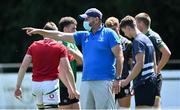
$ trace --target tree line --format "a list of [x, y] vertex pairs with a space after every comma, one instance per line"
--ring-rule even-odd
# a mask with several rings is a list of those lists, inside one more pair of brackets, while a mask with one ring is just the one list
[[38, 40], [43, 38], [37, 35], [30, 37], [27, 36], [24, 31], [21, 30], [22, 27], [29, 26], [35, 27], [42, 28], [47, 21], [53, 21], [57, 24], [60, 18], [66, 16], [71, 16], [75, 18], [78, 22], [78, 30], [82, 30], [82, 21], [78, 20], [78, 15], [84, 13], [87, 9], [91, 7], [95, 7], [102, 11], [103, 15], [103, 22], [110, 16], [114, 16], [120, 19], [127, 15], [135, 16], [137, 14], [141, 12], [146, 12], [151, 16], [152, 22], [152, 29], [159, 33], [162, 38], [167, 45], [170, 49], [172, 53], [171, 59], [180, 59], [180, 47], [180, 42], [179, 44], [180, 39], [179, 34], [180, 36], [180, 21], [179, 23], [180, 15], [180, 0], [110, 0], [51, 0], [6, 0], [0, 2], [0, 10], [1, 14], [0, 17], [0, 31], [1, 35], [0, 46], [0, 63], [16, 63], [21, 62], [28, 47], [33, 41]]

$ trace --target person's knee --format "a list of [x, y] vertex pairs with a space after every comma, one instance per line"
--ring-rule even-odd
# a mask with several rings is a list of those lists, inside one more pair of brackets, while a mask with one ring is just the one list
[[118, 99], [119, 106], [122, 107], [129, 108], [130, 107], [130, 103], [131, 99], [130, 101], [131, 97], [132, 96], [126, 96], [128, 97], [124, 97], [120, 99]]
[[69, 105], [60, 105], [59, 108], [62, 109], [73, 109], [72, 106], [72, 104], [67, 104]]
[[75, 103], [71, 106], [73, 106], [73, 109], [80, 109], [80, 105], [78, 101], [77, 103]]
[[45, 109], [44, 108], [44, 105], [42, 104], [36, 104], [38, 109], [41, 110]]
[[160, 96], [156, 96], [155, 98], [154, 107], [159, 108], [160, 106]]

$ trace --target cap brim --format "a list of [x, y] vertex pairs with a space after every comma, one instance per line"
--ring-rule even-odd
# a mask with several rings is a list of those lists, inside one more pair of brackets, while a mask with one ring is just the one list
[[82, 21], [83, 20], [87, 18], [87, 15], [86, 14], [83, 14], [79, 15], [79, 17]]

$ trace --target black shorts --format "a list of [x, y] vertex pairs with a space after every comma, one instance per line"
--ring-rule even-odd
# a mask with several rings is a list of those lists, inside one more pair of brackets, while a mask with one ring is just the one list
[[162, 82], [162, 76], [163, 75], [159, 74], [157, 76], [157, 86], [156, 90], [157, 88], [156, 92], [156, 96], [160, 96], [159, 97], [161, 96], [160, 92], [161, 94]]
[[124, 97], [129, 96], [131, 95], [130, 86], [130, 82], [128, 85], [120, 89], [122, 90], [117, 94], [115, 95], [115, 99], [119, 99]]
[[68, 97], [68, 93], [67, 88], [63, 87], [60, 87], [60, 101], [59, 105], [67, 105], [79, 102], [79, 99], [73, 98], [75, 99], [69, 99]]
[[135, 102], [136, 106], [144, 106], [142, 105], [149, 106], [153, 106], [155, 101], [156, 91], [156, 85], [157, 87], [156, 83], [157, 79], [155, 78], [149, 77], [151, 78], [149, 78], [142, 83], [142, 84], [137, 86], [137, 87], [134, 88], [135, 98]]

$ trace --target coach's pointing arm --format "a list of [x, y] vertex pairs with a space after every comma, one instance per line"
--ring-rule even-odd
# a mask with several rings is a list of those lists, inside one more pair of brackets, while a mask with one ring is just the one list
[[58, 41], [60, 40], [69, 42], [74, 43], [75, 41], [74, 40], [73, 33], [66, 33], [58, 31], [52, 30], [47, 30], [35, 28], [30, 27], [26, 27], [21, 29], [26, 30], [26, 33], [31, 36], [33, 34], [38, 34], [49, 38], [54, 39]]

